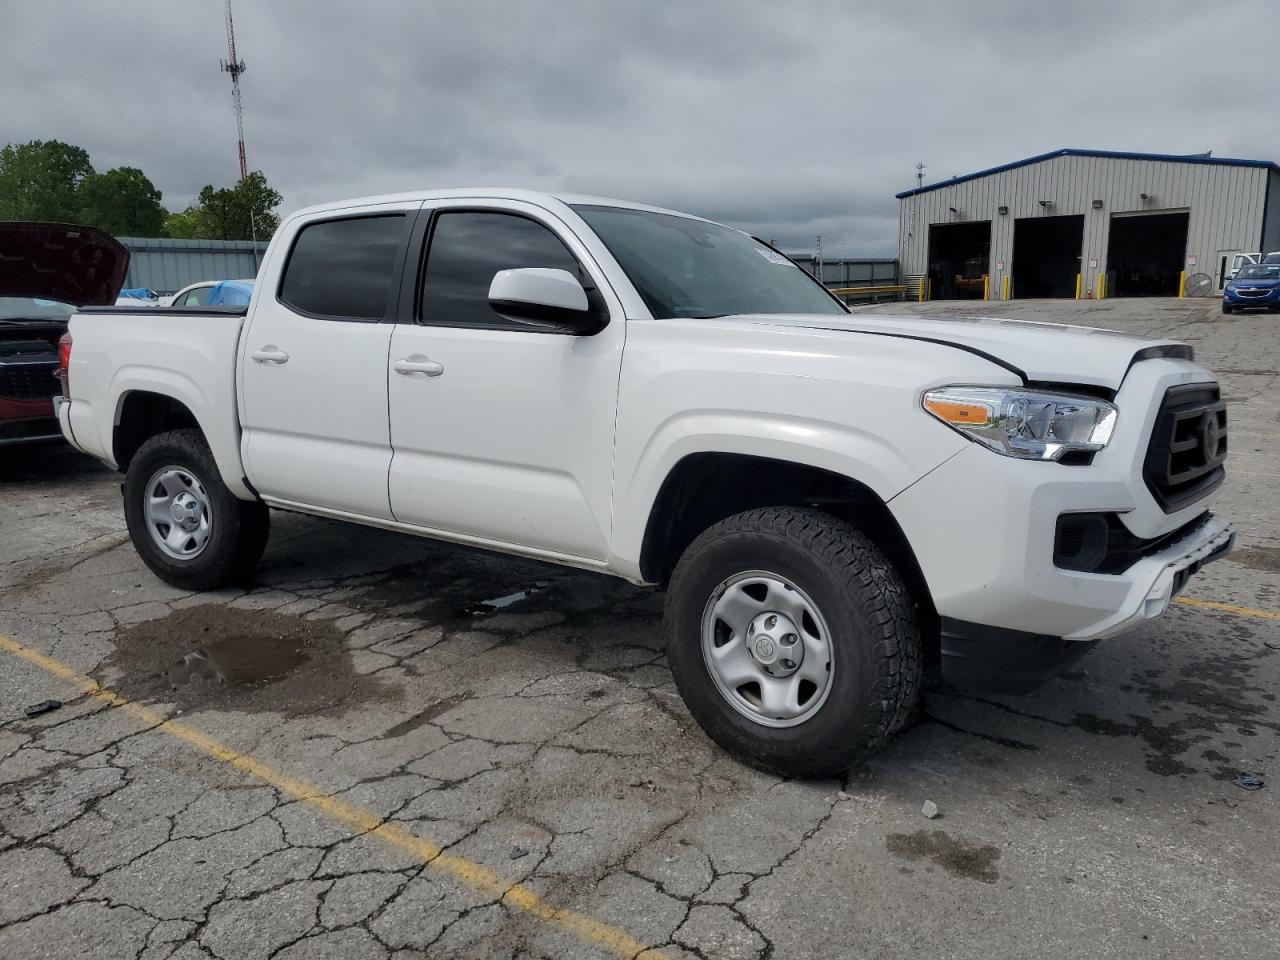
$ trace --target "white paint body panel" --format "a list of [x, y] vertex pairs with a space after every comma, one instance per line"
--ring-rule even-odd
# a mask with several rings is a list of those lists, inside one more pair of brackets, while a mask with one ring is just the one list
[[74, 342], [69, 369], [72, 402], [65, 406], [64, 433], [69, 429], [75, 446], [116, 468], [112, 435], [126, 397], [135, 390], [160, 394], [182, 402], [195, 415], [228, 487], [240, 498], [253, 496], [243, 482], [244, 473], [239, 452], [240, 424], [236, 396], [236, 353], [243, 317], [229, 314], [175, 315], [148, 310], [72, 316], [69, 328]]
[[[1168, 559], [1162, 555], [1143, 559], [1123, 574], [1093, 574], [1058, 569], [1051, 561], [1057, 517], [1064, 512], [1113, 511], [1133, 534], [1150, 539], [1172, 531], [1212, 509], [1213, 495], [1168, 515], [1155, 503], [1142, 478], [1142, 464], [1157, 410], [1152, 400], [1171, 386], [1212, 380], [1207, 370], [1187, 361], [1158, 359], [1137, 364], [1114, 401], [1120, 412], [1112, 440], [1087, 468], [995, 456], [975, 443], [888, 503], [912, 546], [940, 614], [968, 622], [1083, 640], [1110, 636], [1140, 620], [1145, 600], [1162, 577]], [[1211, 525], [1177, 546], [1184, 552], [1212, 539], [1222, 531]]]
[[[178, 316], [148, 311], [72, 318], [71, 401], [58, 408], [63, 430], [77, 447], [114, 465], [112, 431], [121, 403], [130, 390], [149, 390], [178, 399], [196, 414], [227, 484], [241, 498], [254, 496], [242, 477], [270, 504], [607, 572], [639, 582], [645, 529], [663, 482], [683, 458], [700, 452], [741, 454], [812, 466], [859, 481], [886, 502], [912, 546], [940, 615], [974, 623], [1082, 639], [1114, 634], [1167, 605], [1175, 565], [1210, 551], [1226, 528], [1215, 520], [1169, 554], [1144, 559], [1124, 574], [1103, 576], [1065, 572], [1052, 566], [1054, 522], [1063, 510], [1115, 511], [1136, 536], [1160, 537], [1207, 511], [1209, 499], [1174, 514], [1162, 513], [1141, 479], [1141, 467], [1161, 396], [1170, 385], [1212, 381], [1212, 374], [1188, 361], [1160, 358], [1133, 363], [1135, 352], [1160, 343], [1098, 330], [969, 318], [951, 320], [841, 316], [753, 316], [698, 320], [655, 320], [610, 253], [567, 203], [597, 198], [557, 198], [512, 189], [411, 194], [312, 208], [287, 219], [271, 242], [246, 320], [227, 315]], [[301, 316], [275, 300], [281, 269], [299, 225], [335, 214], [454, 206], [514, 211], [537, 219], [556, 232], [584, 266], [605, 298], [611, 322], [592, 337], [411, 324], [334, 322]], [[923, 391], [947, 384], [1019, 385], [1023, 374], [1031, 380], [1117, 389], [1118, 422], [1112, 442], [1088, 467], [1025, 461], [996, 455], [941, 424], [919, 407]], [[289, 353], [287, 364], [257, 363], [251, 356], [267, 347]], [[406, 375], [394, 366], [404, 360], [440, 365]]]
[[[542, 332], [396, 324], [391, 342], [392, 370], [386, 375], [393, 449], [389, 485], [393, 519], [412, 525], [598, 561], [609, 557], [613, 433], [619, 371], [627, 327], [623, 312], [593, 256], [561, 219], [542, 207], [518, 201], [467, 200], [456, 203], [446, 200], [427, 204], [442, 211], [454, 206], [517, 212], [550, 228], [591, 272], [615, 319], [593, 337], [577, 337]], [[410, 358], [437, 361], [445, 371], [435, 377], [395, 372], [395, 361]]]
[[[387, 492], [387, 474], [391, 459], [385, 370], [393, 325], [387, 323], [338, 321], [306, 316], [276, 299], [280, 276], [296, 232], [318, 217], [295, 216], [282, 226], [264, 258], [260, 281], [255, 289], [238, 360], [244, 463], [255, 488], [264, 496], [351, 512], [383, 520], [393, 519]], [[369, 204], [343, 211], [348, 214], [401, 212], [410, 216], [420, 204]], [[283, 363], [253, 359], [261, 351], [283, 352], [289, 358]]]

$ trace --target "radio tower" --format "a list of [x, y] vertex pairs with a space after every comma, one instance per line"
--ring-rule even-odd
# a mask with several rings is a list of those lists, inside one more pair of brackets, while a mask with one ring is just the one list
[[243, 60], [237, 58], [231, 4], [231, 0], [226, 0], [225, 14], [229, 59], [221, 61], [221, 70], [230, 75], [232, 82], [232, 95], [237, 127], [240, 176], [242, 180], [247, 176], [247, 168], [241, 99], [239, 83], [240, 75], [245, 72], [246, 66]]

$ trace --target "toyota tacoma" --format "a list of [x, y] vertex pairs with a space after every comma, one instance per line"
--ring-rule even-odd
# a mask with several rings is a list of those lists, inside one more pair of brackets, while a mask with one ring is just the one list
[[1105, 639], [1157, 617], [1199, 567], [1230, 552], [1235, 533], [1210, 507], [1224, 476], [1228, 423], [1218, 384], [1186, 345], [1087, 328], [982, 318], [918, 319], [853, 314], [782, 253], [738, 230], [668, 210], [597, 198], [500, 190], [402, 194], [316, 207], [289, 216], [272, 239], [249, 305], [223, 308], [85, 309], [72, 318], [58, 416], [68, 441], [122, 472], [126, 523], [139, 556], [163, 580], [186, 589], [210, 589], [247, 574], [261, 556], [274, 507], [564, 564], [666, 589], [667, 657], [692, 716], [722, 746], [767, 768], [803, 776], [838, 772], [878, 747], [909, 719], [925, 659], [938, 657], [944, 677], [959, 685], [1024, 690]]

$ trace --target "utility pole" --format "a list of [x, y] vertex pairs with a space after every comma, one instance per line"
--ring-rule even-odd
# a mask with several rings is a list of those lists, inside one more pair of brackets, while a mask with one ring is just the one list
[[823, 266], [822, 243], [821, 235], [817, 235], [816, 240], [815, 277], [820, 283], [823, 281]]
[[243, 180], [247, 175], [247, 165], [239, 79], [246, 69], [244, 61], [238, 58], [236, 53], [234, 29], [232, 15], [231, 0], [226, 0], [225, 14], [228, 48], [228, 59], [221, 61], [221, 71], [229, 74], [232, 81], [232, 97], [237, 126], [240, 179]]

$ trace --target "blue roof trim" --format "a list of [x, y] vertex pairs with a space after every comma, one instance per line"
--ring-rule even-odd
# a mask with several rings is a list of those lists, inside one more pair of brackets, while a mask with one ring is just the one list
[[901, 199], [999, 173], [1034, 164], [1058, 157], [1070, 156], [1188, 163], [1197, 164], [1258, 167], [1280, 171], [1280, 166], [1271, 161], [1213, 157], [1205, 154], [1177, 155], [1066, 148], [1008, 163], [896, 194], [894, 198]]

